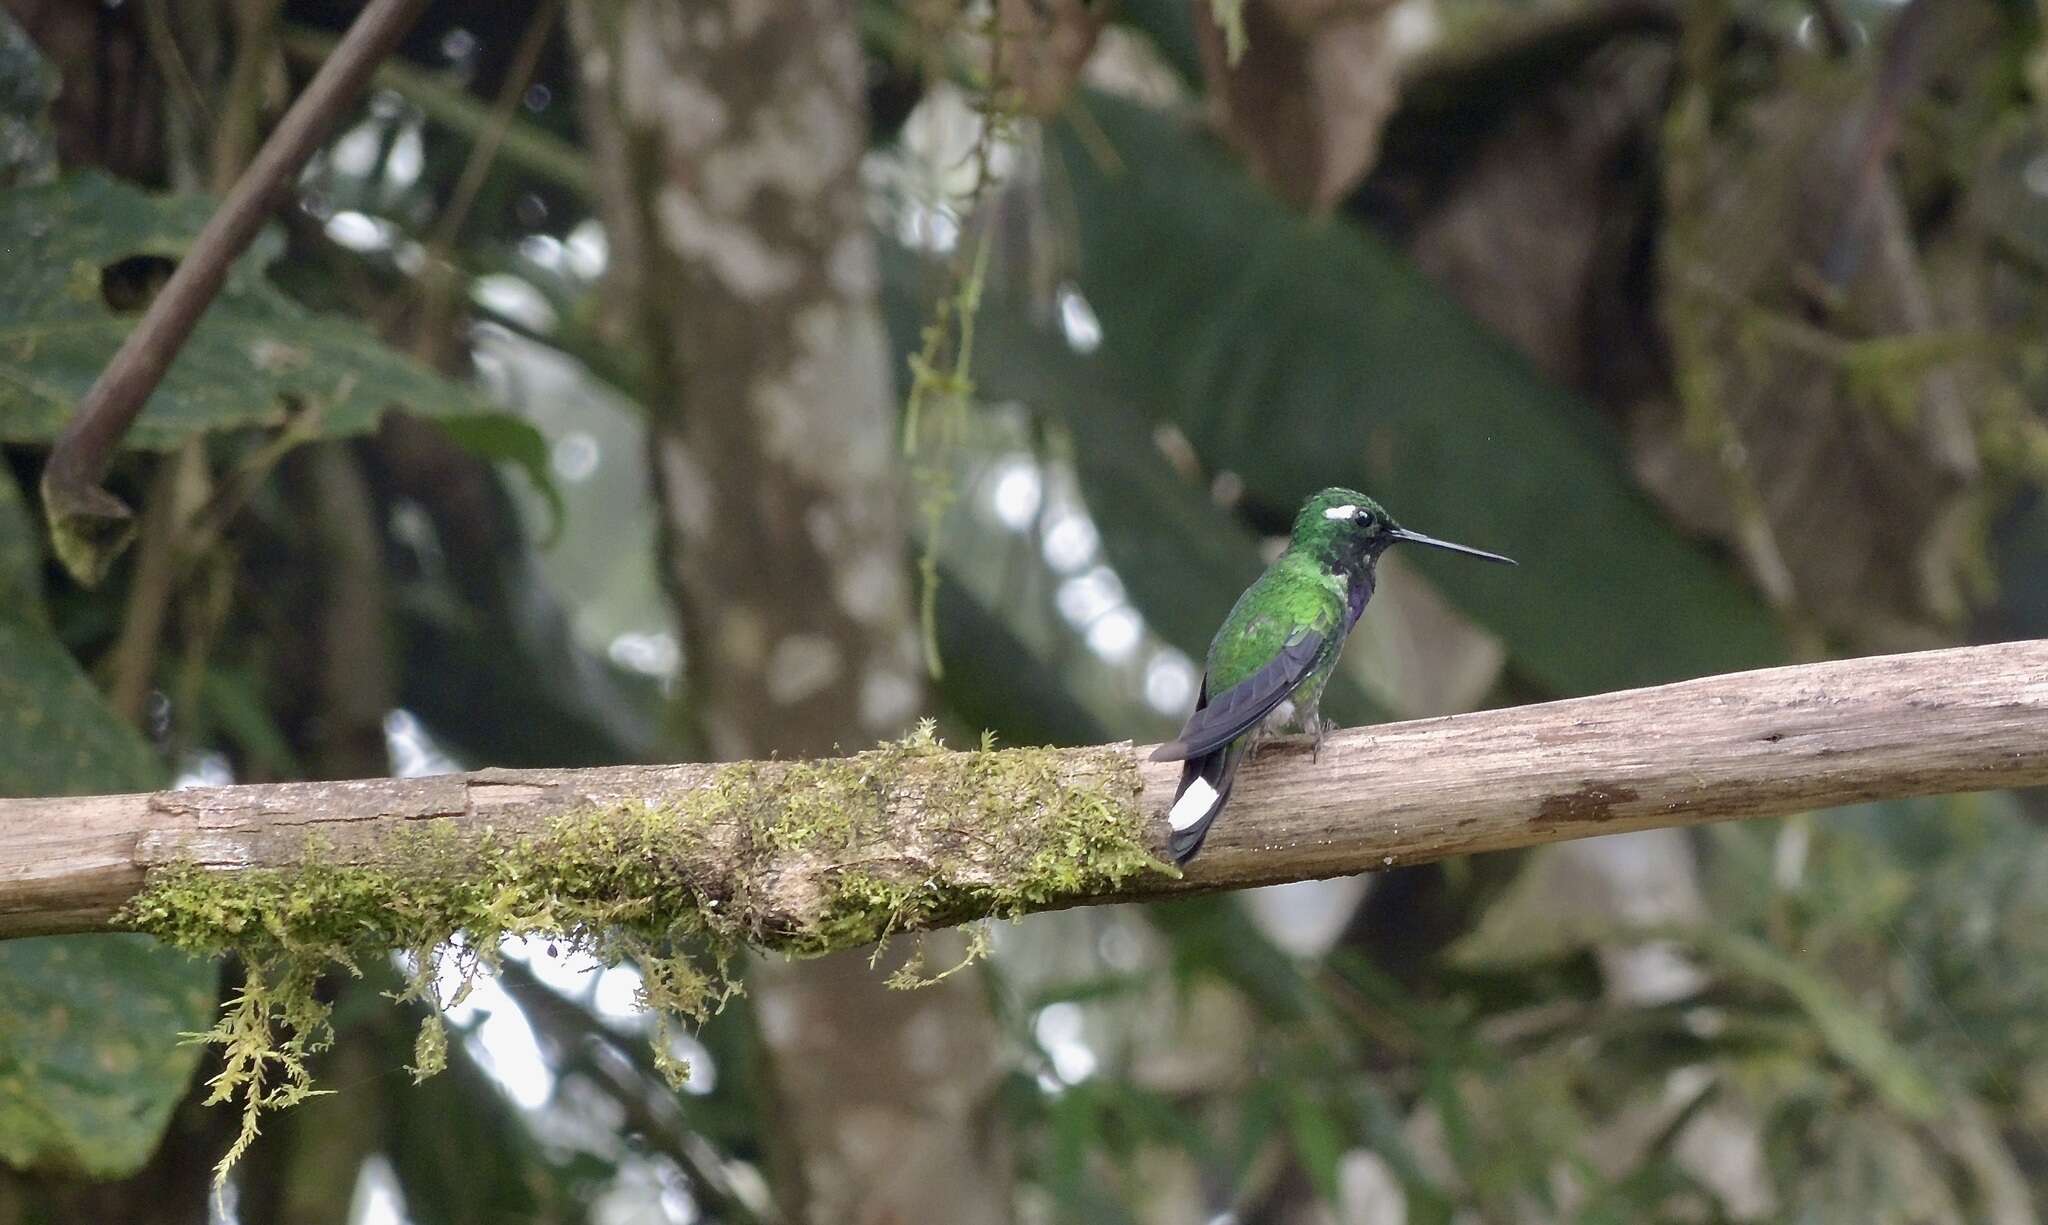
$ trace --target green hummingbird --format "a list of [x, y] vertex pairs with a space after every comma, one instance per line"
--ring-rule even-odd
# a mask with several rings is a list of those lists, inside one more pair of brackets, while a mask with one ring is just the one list
[[1296, 517], [1287, 549], [1240, 597], [1210, 645], [1197, 705], [1176, 739], [1155, 749], [1153, 760], [1182, 760], [1185, 764], [1169, 817], [1169, 849], [1177, 863], [1186, 863], [1198, 852], [1208, 829], [1229, 798], [1236, 770], [1266, 731], [1309, 730], [1318, 753], [1325, 728], [1318, 711], [1320, 698], [1348, 635], [1374, 591], [1376, 565], [1382, 553], [1395, 542], [1412, 542], [1512, 565], [1512, 559], [1400, 528], [1378, 504], [1357, 491], [1332, 487], [1311, 496]]

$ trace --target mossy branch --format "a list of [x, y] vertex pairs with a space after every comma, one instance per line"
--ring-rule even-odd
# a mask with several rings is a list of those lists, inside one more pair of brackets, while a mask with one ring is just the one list
[[[836, 760], [538, 771], [489, 770], [434, 778], [253, 785], [107, 797], [0, 800], [0, 937], [115, 928], [142, 929], [194, 953], [237, 953], [248, 983], [207, 1039], [227, 1052], [214, 1097], [243, 1102], [245, 1148], [262, 1113], [313, 1092], [305, 1061], [332, 1037], [314, 986], [325, 971], [398, 950], [413, 959], [405, 996], [441, 1006], [492, 967], [504, 937], [541, 935], [610, 963], [630, 958], [642, 967], [645, 1003], [666, 1024], [707, 1016], [736, 988], [725, 969], [744, 946], [805, 954], [866, 945], [897, 933], [1079, 904], [1284, 882], [1605, 833], [1794, 812], [1864, 800], [2048, 783], [2048, 640], [1778, 668], [1595, 697], [1335, 733], [1315, 759], [1301, 746], [1275, 744], [1247, 767], [1205, 853], [1183, 877], [1157, 859], [1178, 769], [1130, 745], [948, 752], [924, 729], [903, 741]], [[446, 1046], [433, 1019], [419, 1041], [416, 1072], [433, 1072]]]
[[452, 930], [632, 929], [653, 940], [698, 931], [772, 949], [812, 952], [867, 944], [887, 932], [939, 926], [987, 915], [1277, 883], [1608, 832], [1787, 813], [1876, 798], [2048, 784], [2048, 640], [1785, 667], [1558, 702], [1333, 733], [1317, 760], [1288, 742], [1272, 744], [1243, 772], [1230, 810], [1184, 879], [1155, 864], [1178, 766], [1148, 761], [1141, 746], [946, 751], [926, 734], [839, 760], [479, 772], [430, 778], [249, 785], [122, 796], [0, 800], [0, 938], [133, 926], [200, 949], [232, 949], [254, 934], [337, 947], [429, 948]]

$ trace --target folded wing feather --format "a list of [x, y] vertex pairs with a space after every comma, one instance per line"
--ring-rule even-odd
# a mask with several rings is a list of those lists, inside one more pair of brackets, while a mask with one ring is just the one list
[[1152, 754], [1152, 760], [1182, 760], [1199, 757], [1222, 746], [1259, 724], [1311, 674], [1325, 640], [1323, 633], [1309, 630], [1290, 640], [1276, 656], [1253, 675], [1200, 706], [1192, 714], [1176, 740], [1162, 745]]

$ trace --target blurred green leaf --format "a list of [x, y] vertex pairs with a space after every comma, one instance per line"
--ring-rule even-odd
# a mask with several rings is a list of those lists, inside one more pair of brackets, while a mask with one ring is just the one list
[[1129, 1206], [1116, 1196], [1110, 1183], [1101, 1176], [1104, 1157], [1114, 1160], [1124, 1155], [1120, 1148], [1128, 1139], [1114, 1129], [1103, 1086], [1092, 1080], [1070, 1088], [1045, 1104], [1045, 1131], [1049, 1132], [1049, 1151], [1041, 1163], [1040, 1178], [1058, 1206], [1058, 1220], [1104, 1225], [1126, 1225], [1137, 1220]]
[[1288, 1125], [1295, 1153], [1319, 1195], [1327, 1202], [1336, 1203], [1338, 1188], [1338, 1166], [1351, 1143], [1338, 1119], [1309, 1086], [1304, 1086], [1287, 1098]]
[[1442, 1187], [1423, 1169], [1408, 1141], [1407, 1121], [1393, 1097], [1384, 1086], [1364, 1077], [1352, 1077], [1338, 1086], [1353, 1129], [1362, 1144], [1378, 1155], [1398, 1178], [1408, 1202], [1408, 1219], [1411, 1225], [1445, 1225], [1452, 1217], [1453, 1203]]
[[0, 469], [0, 614], [12, 609], [12, 616], [41, 618], [41, 595], [39, 539], [23, 495], [11, 475]]
[[[22, 1168], [110, 1177], [131, 1173], [148, 1158], [193, 1072], [199, 1050], [180, 1044], [180, 1034], [204, 1028], [215, 1002], [213, 967], [160, 947], [148, 937], [110, 934], [0, 941], [0, 1161]], [[162, 783], [162, 771], [146, 742], [113, 714], [44, 621], [39, 592], [37, 534], [17, 485], [0, 471], [0, 797], [145, 790]]]
[[1145, 914], [1171, 942], [1174, 973], [1184, 980], [1213, 975], [1234, 986], [1270, 1022], [1285, 1026], [1300, 1026], [1314, 1015], [1320, 999], [1298, 961], [1275, 946], [1256, 925], [1247, 920], [1235, 897], [1181, 899], [1145, 907]]
[[1881, 1112], [1837, 1108], [1816, 1120], [1807, 1146], [1786, 1155], [1786, 1199], [1780, 1219], [1848, 1225], [1954, 1225], [1986, 1219], [1964, 1213], [1944, 1178], [1943, 1156], [1926, 1143], [1924, 1129], [1914, 1129]]
[[[0, 298], [0, 442], [46, 442], [53, 438], [139, 318], [148, 299], [189, 246], [214, 206], [203, 196], [155, 196], [121, 181], [91, 172], [0, 194], [0, 230], [16, 242], [6, 295]], [[123, 442], [142, 450], [167, 450], [200, 433], [241, 428], [284, 426], [299, 409], [318, 412], [317, 433], [328, 436], [367, 432], [392, 405], [435, 417], [478, 416], [496, 412], [477, 391], [445, 379], [387, 346], [352, 320], [309, 313], [264, 279], [260, 250], [242, 258]]]
[[118, 719], [47, 624], [41, 605], [39, 536], [17, 484], [0, 471], [0, 796], [34, 796], [149, 789], [161, 783], [161, 770], [152, 751], [136, 731]]
[[270, 679], [252, 662], [225, 664], [217, 660], [209, 662], [200, 685], [205, 719], [233, 746], [235, 758], [243, 765], [246, 773], [257, 778], [301, 778], [306, 772], [273, 711], [265, 703], [265, 686]]
[[139, 1168], [154, 1150], [172, 1110], [184, 1092], [198, 1058], [197, 1048], [180, 1044], [179, 1035], [203, 1027], [216, 1002], [212, 967], [165, 949], [148, 937], [113, 934], [16, 940], [0, 944], [0, 1159], [18, 1168], [116, 1178]]
[[1050, 181], [1079, 232], [1079, 286], [1103, 326], [1102, 352], [1128, 402], [1155, 421], [1177, 425], [1209, 467], [1238, 472], [1252, 501], [1279, 518], [1320, 485], [1354, 484], [1384, 502], [1397, 519], [1424, 531], [1515, 555], [1523, 568], [1509, 572], [1419, 550], [1413, 561], [1454, 601], [1507, 642], [1516, 665], [1545, 686], [1569, 694], [1748, 668], [1781, 660], [1786, 650], [1777, 620], [1726, 566], [1680, 536], [1635, 490], [1615, 431], [1586, 404], [1542, 380], [1506, 343], [1484, 330], [1397, 253], [1350, 223], [1301, 218], [1254, 184], [1229, 157], [1188, 123], [1125, 101], [1093, 95], [1082, 100], [1087, 121], [1054, 128]]
[[1934, 1117], [1943, 1109], [1943, 1093], [1911, 1057], [1888, 1036], [1879, 1021], [1847, 998], [1822, 976], [1767, 944], [1738, 933], [1704, 929], [1685, 933], [1684, 940], [1724, 971], [1781, 989], [1807, 1016], [1832, 1054], [1862, 1076], [1887, 1103], [1909, 1119], [1925, 1121]]
[[1148, 37], [1161, 54], [1187, 85], [1199, 89], [1204, 81], [1204, 73], [1189, 0], [1122, 0], [1113, 10], [1116, 19]]
[[150, 789], [162, 779], [152, 751], [134, 730], [121, 723], [31, 605], [0, 607], [0, 796], [40, 796]]
[[1999, 576], [1998, 601], [1987, 614], [1994, 639], [2048, 636], [2048, 497], [2035, 490], [2023, 496], [1993, 528], [1991, 543], [1995, 573]]
[[402, 664], [399, 701], [425, 723], [437, 742], [461, 760], [516, 767], [589, 766], [650, 759], [660, 743], [658, 683], [652, 678], [614, 665], [577, 643], [570, 627], [568, 609], [547, 586], [529, 552], [477, 552], [465, 557], [456, 574], [420, 577], [403, 586], [395, 620]]
[[548, 441], [531, 423], [508, 413], [492, 413], [442, 419], [440, 424], [452, 439], [472, 454], [489, 461], [510, 464], [526, 476], [546, 504], [549, 515], [548, 526], [537, 544], [544, 549], [560, 539], [567, 512], [564, 496], [554, 480]]

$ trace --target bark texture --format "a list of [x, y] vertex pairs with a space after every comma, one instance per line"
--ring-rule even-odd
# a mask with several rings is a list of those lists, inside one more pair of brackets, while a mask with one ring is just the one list
[[[1282, 883], [1604, 834], [1791, 813], [1880, 799], [2048, 784], [2048, 641], [2038, 640], [1737, 673], [1647, 689], [1331, 733], [1315, 761], [1304, 747], [1276, 742], [1242, 771], [1228, 811], [1184, 876], [1141, 874], [1113, 892], [1073, 889], [1025, 901], [1030, 910]], [[296, 864], [313, 835], [338, 859], [365, 852], [383, 832], [435, 823], [506, 837], [606, 803], [688, 809], [692, 793], [720, 792], [724, 812], [755, 812], [738, 788], [778, 789], [778, 771], [814, 768], [810, 762], [485, 772], [433, 778], [274, 784], [134, 795], [0, 801], [0, 937], [105, 928], [152, 868], [184, 863], [226, 871]], [[1013, 857], [989, 839], [961, 838], [960, 788], [919, 784], [876, 788], [888, 800], [861, 824], [900, 849], [903, 869], [988, 885]], [[1075, 794], [1118, 794], [1146, 818], [1147, 844], [1163, 848], [1178, 764], [1149, 762], [1146, 747], [1008, 751], [1056, 757], [1055, 781], [1005, 815], [1025, 839]], [[671, 865], [700, 897], [737, 893], [721, 873], [769, 874], [789, 896], [830, 893], [819, 882], [850, 870], [799, 845], [755, 847], [748, 862], [728, 829]], [[900, 768], [947, 779], [979, 755], [911, 755]]]
[[[858, 168], [867, 143], [864, 61], [849, 0], [753, 0], [716, 7], [613, 0], [571, 6], [604, 215], [612, 238], [626, 340], [650, 357], [651, 464], [661, 505], [665, 575], [683, 627], [691, 727], [716, 759], [823, 754], [902, 733], [925, 699], [908, 592], [885, 335], [877, 302], [878, 268]], [[1008, 1220], [1011, 1176], [1005, 1146], [978, 1141], [998, 1066], [992, 1022], [971, 981], [913, 994], [886, 991], [864, 965], [769, 966], [751, 978], [792, 1151], [775, 1155], [780, 1195], [802, 1220], [856, 1222], [926, 1219], [973, 1223]]]
[[701, 10], [623, 1], [572, 7], [593, 114], [590, 123], [631, 340], [652, 357], [653, 464], [664, 514], [666, 565], [684, 624], [695, 722], [716, 758], [821, 752], [897, 734], [919, 711], [923, 695], [911, 622], [885, 338], [877, 301], [878, 267], [857, 172], [865, 143], [863, 66], [850, 6], [825, 0]]

